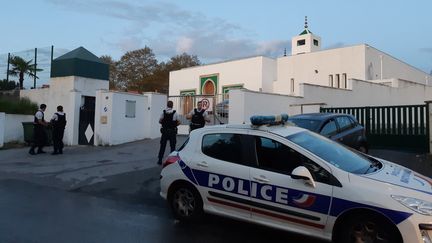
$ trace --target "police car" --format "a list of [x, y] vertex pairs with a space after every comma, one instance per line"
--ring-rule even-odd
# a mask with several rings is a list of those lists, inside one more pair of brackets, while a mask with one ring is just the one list
[[388, 242], [392, 243], [407, 242], [430, 243], [432, 238], [432, 179], [398, 165], [354, 151], [322, 136], [301, 128], [287, 125], [262, 126], [242, 125], [219, 125], [194, 130], [180, 149], [172, 153], [164, 163], [161, 173], [161, 196], [167, 200], [176, 219], [190, 221], [198, 219], [204, 212], [233, 218], [337, 242]]

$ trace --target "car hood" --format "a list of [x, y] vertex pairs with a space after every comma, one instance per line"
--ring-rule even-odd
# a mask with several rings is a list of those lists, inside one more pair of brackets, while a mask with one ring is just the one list
[[402, 187], [408, 189], [410, 189], [432, 195], [432, 179], [420, 174], [413, 171], [407, 168], [388, 161], [376, 158], [384, 165], [379, 171], [372, 173], [364, 175], [364, 177], [372, 179], [378, 181]]

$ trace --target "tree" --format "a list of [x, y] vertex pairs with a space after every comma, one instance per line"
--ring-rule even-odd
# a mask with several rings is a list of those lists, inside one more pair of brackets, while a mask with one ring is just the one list
[[197, 56], [195, 55], [190, 55], [186, 53], [181, 53], [183, 54], [172, 57], [171, 58], [168, 62], [167, 65], [169, 70], [171, 71], [180, 70], [180, 69], [189, 67], [201, 65], [201, 63]]
[[152, 87], [159, 92], [164, 93], [168, 93], [169, 83], [169, 73], [172, 71], [178, 70], [189, 67], [201, 65], [201, 63], [197, 56], [188, 54], [184, 52], [183, 54], [172, 57], [166, 63], [162, 62], [160, 63], [154, 73], [150, 78], [149, 83], [151, 84], [148, 86]]
[[9, 75], [17, 77], [19, 77], [19, 81], [20, 89], [24, 89], [23, 88], [24, 75], [27, 75], [32, 78], [36, 77], [37, 79], [36, 72], [39, 72], [44, 70], [36, 68], [35, 64], [30, 64], [33, 60], [27, 61], [22, 58], [18, 56], [12, 56], [10, 59], [10, 63], [12, 67], [9, 71]]
[[0, 81], [0, 90], [12, 90], [16, 88], [17, 87], [18, 87], [17, 83], [14, 81], [8, 81], [5, 79], [4, 79]]
[[141, 49], [130, 51], [123, 55], [117, 65], [118, 69], [118, 79], [120, 83], [125, 83], [128, 89], [135, 90], [140, 92], [145, 91], [152, 91], [152, 87], [148, 87], [149, 79], [154, 73], [158, 65], [158, 63], [153, 52], [149, 47], [146, 47]]
[[114, 61], [112, 57], [108, 55], [104, 55], [99, 58], [102, 60], [102, 61], [109, 65], [109, 88], [112, 89], [117, 90], [121, 90], [125, 88], [125, 84], [122, 84], [118, 79], [118, 66], [117, 68], [118, 62]]

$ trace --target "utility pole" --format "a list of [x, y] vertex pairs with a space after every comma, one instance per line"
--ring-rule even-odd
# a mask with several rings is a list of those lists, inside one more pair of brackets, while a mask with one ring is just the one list
[[7, 68], [7, 76], [6, 79], [8, 83], [9, 81], [9, 73], [10, 59], [10, 53], [8, 53]]
[[37, 62], [37, 48], [35, 48], [35, 54], [34, 69], [34, 84], [33, 88], [36, 89], [36, 78]]

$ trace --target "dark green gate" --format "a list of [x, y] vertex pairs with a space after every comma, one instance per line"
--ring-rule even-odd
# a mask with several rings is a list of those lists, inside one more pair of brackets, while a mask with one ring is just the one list
[[321, 108], [319, 112], [326, 112], [350, 114], [356, 117], [360, 124], [364, 125], [369, 145], [372, 148], [387, 148], [409, 150], [423, 152], [429, 152], [429, 119], [427, 105], [407, 105], [403, 106], [389, 106], [367, 107], [349, 107], [327, 108]]

